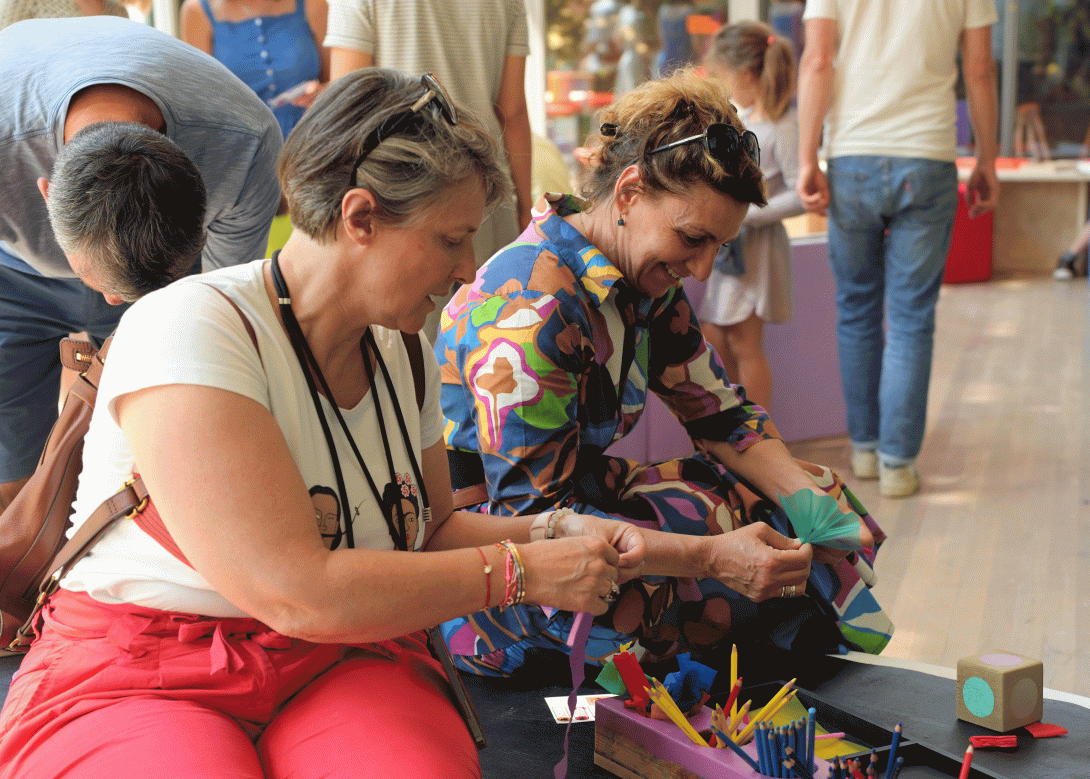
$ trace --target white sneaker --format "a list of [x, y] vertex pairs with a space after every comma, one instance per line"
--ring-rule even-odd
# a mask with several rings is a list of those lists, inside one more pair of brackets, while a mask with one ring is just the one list
[[1074, 267], [1075, 259], [1073, 256], [1064, 255], [1058, 261], [1053, 273], [1054, 280], [1071, 280], [1074, 276]]
[[888, 468], [883, 465], [879, 465], [879, 492], [883, 497], [892, 498], [902, 498], [907, 497], [918, 492], [920, 485], [919, 472], [912, 466], [908, 466], [896, 468]]
[[879, 474], [879, 465], [877, 455], [874, 450], [870, 450], [858, 449], [853, 447], [851, 455], [851, 466], [856, 478], [867, 480], [878, 478]]

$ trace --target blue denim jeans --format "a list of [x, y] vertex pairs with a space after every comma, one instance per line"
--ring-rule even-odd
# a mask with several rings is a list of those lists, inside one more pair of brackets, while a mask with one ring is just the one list
[[70, 333], [86, 331], [98, 345], [113, 331], [127, 306], [109, 306], [99, 292], [89, 289], [80, 279], [48, 278], [38, 275], [0, 248], [0, 341], [0, 482], [17, 480], [33, 473], [49, 433], [57, 417], [61, 369], [58, 340]]
[[837, 287], [837, 339], [849, 435], [856, 448], [874, 450], [887, 468], [909, 466], [918, 455], [924, 435], [935, 323], [935, 309], [950, 244], [958, 198], [956, 166], [952, 162], [877, 156], [845, 156], [829, 160], [828, 177], [831, 193], [828, 234], [830, 260]]

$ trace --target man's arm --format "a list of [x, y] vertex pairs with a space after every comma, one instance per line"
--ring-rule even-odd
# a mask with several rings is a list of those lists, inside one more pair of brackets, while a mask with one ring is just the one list
[[531, 198], [531, 133], [525, 94], [525, 56], [506, 56], [498, 99], [495, 109], [502, 132], [516, 197], [517, 206], [518, 228], [520, 232], [529, 224], [532, 205]]
[[329, 50], [330, 68], [330, 78], [334, 80], [355, 70], [374, 65], [374, 57], [371, 53], [333, 46]]
[[976, 142], [976, 166], [967, 184], [967, 192], [969, 199], [969, 215], [973, 217], [994, 210], [998, 197], [999, 187], [995, 166], [998, 150], [997, 137], [998, 105], [996, 67], [992, 52], [990, 27], [979, 27], [964, 30], [961, 38], [962, 60], [967, 102]]
[[837, 23], [834, 19], [814, 18], [805, 21], [805, 48], [800, 62], [798, 100], [799, 126], [799, 169], [796, 187], [805, 208], [814, 213], [824, 214], [829, 202], [828, 184], [818, 164], [818, 153], [824, 120], [832, 101], [833, 89], [834, 60], [836, 52]]

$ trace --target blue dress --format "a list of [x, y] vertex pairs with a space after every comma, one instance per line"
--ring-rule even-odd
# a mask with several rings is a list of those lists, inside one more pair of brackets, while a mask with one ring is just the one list
[[[260, 16], [240, 22], [220, 21], [215, 18], [207, 0], [199, 0], [212, 26], [212, 55], [267, 102], [302, 82], [319, 79], [321, 66], [320, 54], [306, 16], [304, 0], [296, 0], [296, 8], [292, 13], [274, 16]], [[285, 138], [303, 114], [304, 107], [288, 104], [272, 109]]]

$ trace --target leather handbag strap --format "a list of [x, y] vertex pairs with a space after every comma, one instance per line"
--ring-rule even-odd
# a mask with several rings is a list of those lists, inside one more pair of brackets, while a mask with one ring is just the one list
[[[139, 474], [134, 476], [121, 490], [104, 501], [81, 525], [54, 557], [48, 570], [53, 574], [42, 583], [39, 593], [47, 596], [46, 588], [53, 588], [84, 555], [114, 522], [123, 517], [136, 514], [145, 507], [148, 497], [148, 492]], [[112, 338], [108, 338], [93, 359], [87, 355], [94, 354], [94, 347], [90, 343], [73, 339], [62, 339], [62, 363], [66, 358], [78, 366], [87, 366], [81, 378], [97, 389]], [[241, 319], [260, 359], [261, 355], [256, 335], [251, 323], [232, 299], [216, 287], [208, 285], [229, 302]]]

